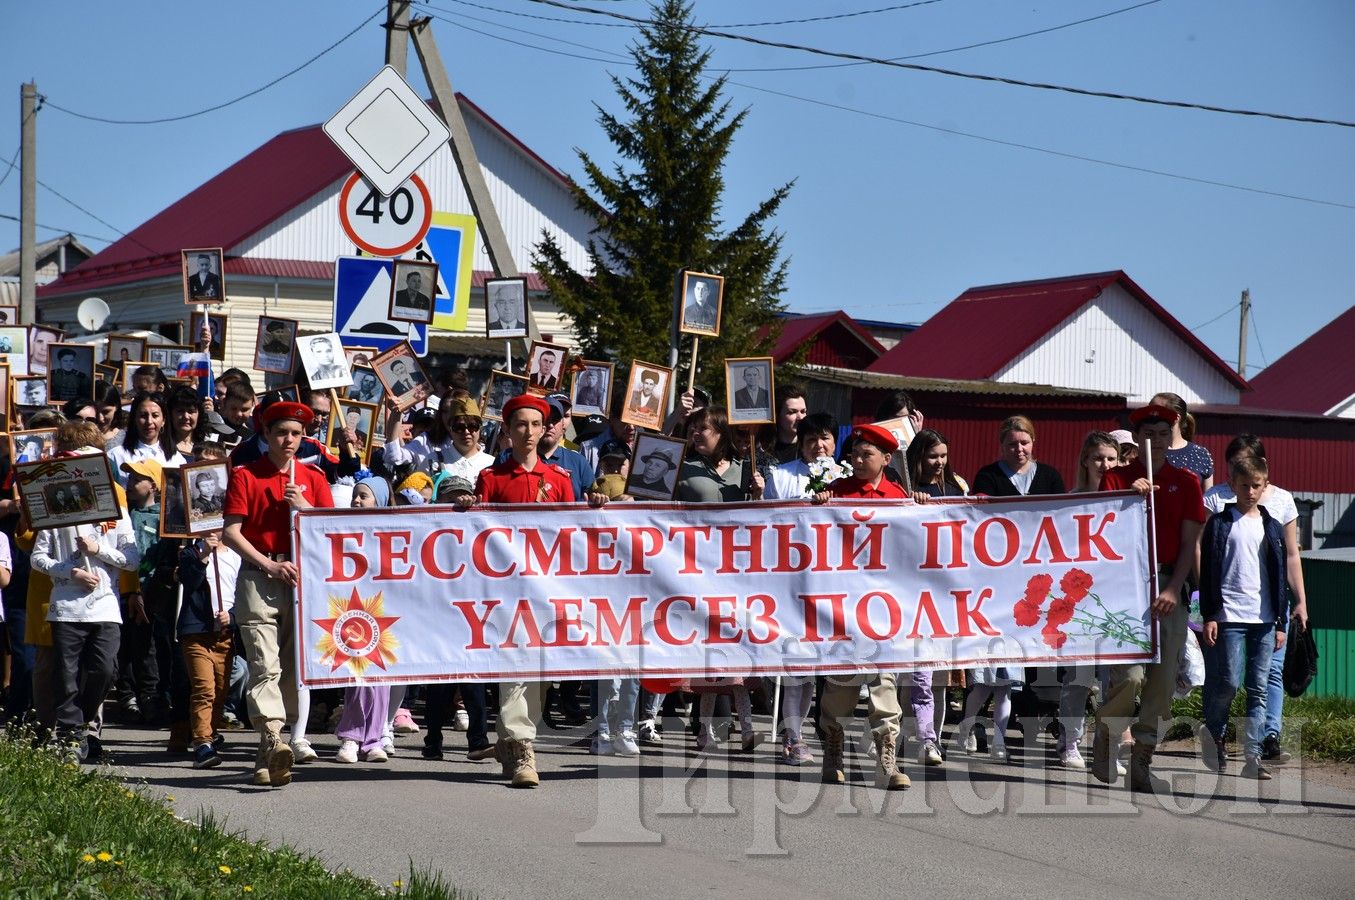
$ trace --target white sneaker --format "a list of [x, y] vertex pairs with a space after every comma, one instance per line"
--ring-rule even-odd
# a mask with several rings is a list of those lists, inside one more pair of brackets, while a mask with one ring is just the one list
[[609, 734], [601, 733], [593, 737], [590, 749], [590, 753], [594, 755], [607, 755], [613, 753], [613, 743]]
[[358, 754], [358, 746], [355, 740], [343, 740], [336, 755], [336, 763], [352, 764], [357, 762]]
[[650, 746], [663, 746], [662, 735], [658, 730], [653, 720], [645, 720], [638, 723], [638, 740], [640, 744]]
[[302, 764], [311, 762], [318, 759], [318, 754], [312, 747], [309, 741], [304, 738], [299, 738], [290, 742], [290, 747], [293, 753], [295, 764]]
[[1064, 768], [1080, 770], [1085, 770], [1087, 766], [1085, 761], [1076, 745], [1071, 745], [1064, 749], [1060, 754], [1058, 764]]
[[977, 735], [971, 730], [966, 736], [959, 748], [964, 752], [972, 754], [977, 753]]
[[381, 741], [381, 748], [388, 756], [392, 756], [396, 755], [394, 739], [394, 734], [389, 733], [383, 734]]
[[637, 743], [635, 733], [630, 731], [623, 731], [612, 743], [612, 753], [618, 756], [631, 757], [639, 756], [641, 752]]
[[943, 764], [943, 759], [935, 742], [930, 740], [923, 742], [919, 750], [919, 764], [926, 766], [939, 766]]
[[366, 751], [363, 755], [363, 761], [370, 763], [383, 763], [388, 761], [388, 754], [380, 747], [376, 747]]
[[453, 731], [464, 732], [468, 731], [469, 725], [469, 717], [467, 711], [463, 709], [457, 709], [455, 713], [453, 725]]

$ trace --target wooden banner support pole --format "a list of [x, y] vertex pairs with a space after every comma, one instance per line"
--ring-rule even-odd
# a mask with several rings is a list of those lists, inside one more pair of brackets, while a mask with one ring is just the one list
[[692, 392], [694, 388], [695, 373], [697, 366], [700, 340], [698, 336], [693, 336], [693, 344], [691, 361], [687, 386], [687, 391]]

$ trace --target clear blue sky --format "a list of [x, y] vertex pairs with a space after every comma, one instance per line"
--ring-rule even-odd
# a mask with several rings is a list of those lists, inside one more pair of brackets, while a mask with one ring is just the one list
[[[728, 166], [727, 212], [735, 219], [782, 181], [798, 179], [778, 221], [791, 259], [788, 303], [795, 312], [841, 308], [861, 317], [920, 322], [969, 285], [1123, 268], [1190, 328], [1216, 318], [1250, 287], [1257, 317], [1247, 360], [1254, 366], [1275, 358], [1354, 303], [1355, 211], [1174, 180], [985, 142], [731, 86], [732, 104], [751, 111]], [[10, 3], [0, 15], [0, 81], [8, 92], [0, 127], [0, 170], [18, 145], [18, 85], [31, 77], [54, 104], [111, 118], [147, 118], [193, 111], [251, 90], [315, 54], [383, 5], [374, 0], [233, 0], [229, 3], [114, 3], [73, 0], [61, 6]], [[1136, 166], [1355, 206], [1355, 129], [1292, 123], [1081, 97], [872, 66], [731, 74], [731, 81], [935, 126]], [[929, 56], [917, 62], [960, 70], [1232, 107], [1355, 121], [1355, 4], [1344, 0], [1162, 0], [1098, 21], [995, 45]], [[84, 122], [49, 107], [40, 114], [39, 178], [105, 220], [127, 231], [279, 132], [328, 118], [381, 64], [384, 33], [375, 21], [319, 61], [256, 97], [187, 122], [137, 127]], [[578, 175], [575, 147], [608, 157], [592, 104], [618, 109], [607, 74], [629, 72], [618, 57], [634, 34], [630, 29], [534, 20], [481, 7], [594, 22], [605, 20], [516, 0], [436, 0], [435, 14], [500, 37], [611, 62], [552, 55], [436, 21], [434, 28], [455, 84], [557, 168]], [[938, 0], [913, 8], [824, 22], [738, 29], [760, 37], [879, 56], [925, 53], [1046, 28], [1133, 5], [1134, 0]], [[887, 0], [697, 0], [697, 19], [712, 26], [797, 18], [894, 5]], [[715, 70], [832, 63], [802, 53], [710, 39]], [[107, 236], [108, 228], [40, 189], [40, 223]], [[1198, 330], [1223, 359], [1236, 359], [1236, 312]], [[0, 186], [0, 213], [18, 215], [17, 172]], [[644, 15], [641, 0], [582, 0], [581, 4]], [[0, 218], [0, 249], [18, 246], [18, 224]]]

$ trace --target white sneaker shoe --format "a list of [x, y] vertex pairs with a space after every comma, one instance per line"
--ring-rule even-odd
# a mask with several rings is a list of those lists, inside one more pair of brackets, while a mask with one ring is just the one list
[[1064, 749], [1060, 754], [1058, 764], [1062, 767], [1070, 769], [1083, 770], [1087, 768], [1086, 762], [1076, 745], [1071, 745]]
[[594, 755], [610, 755], [613, 751], [613, 743], [610, 735], [603, 733], [594, 736], [590, 749], [590, 753]]
[[648, 746], [663, 746], [662, 735], [658, 730], [653, 720], [646, 720], [638, 723], [638, 740], [640, 744]]
[[636, 736], [634, 732], [628, 731], [623, 731], [612, 743], [612, 751], [614, 755], [628, 757], [635, 757], [639, 756], [641, 752], [636, 740]]
[[388, 754], [380, 747], [376, 747], [365, 752], [362, 757], [365, 762], [372, 763], [384, 763], [388, 761]]
[[314, 761], [318, 758], [318, 754], [312, 747], [309, 741], [303, 737], [290, 742], [290, 747], [293, 753], [295, 764], [302, 764]]
[[381, 741], [381, 748], [388, 756], [392, 756], [396, 755], [394, 739], [394, 734], [389, 733], [383, 734]]
[[352, 764], [357, 762], [358, 756], [358, 746], [355, 740], [343, 740], [336, 755], [336, 763]]
[[463, 709], [457, 709], [455, 713], [453, 725], [453, 731], [464, 732], [468, 731], [469, 725], [469, 717], [467, 711]]
[[919, 750], [919, 764], [926, 766], [939, 766], [943, 764], [943, 759], [935, 742], [930, 740], [923, 742]]

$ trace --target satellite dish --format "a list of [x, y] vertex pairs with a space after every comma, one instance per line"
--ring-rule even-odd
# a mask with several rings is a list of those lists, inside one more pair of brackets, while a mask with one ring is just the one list
[[110, 314], [110, 308], [105, 301], [97, 297], [90, 297], [82, 301], [77, 310], [77, 320], [84, 329], [89, 332], [96, 332], [103, 326]]

